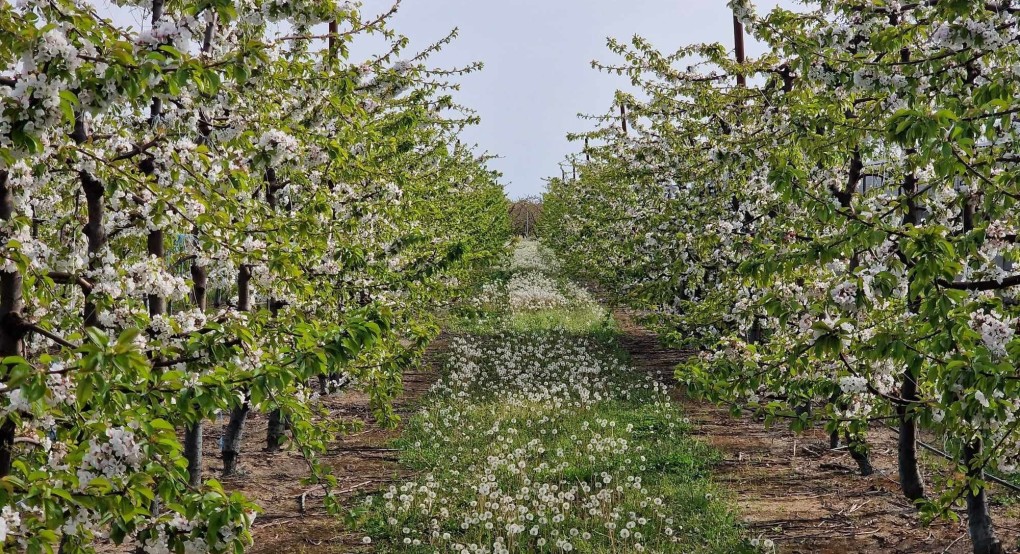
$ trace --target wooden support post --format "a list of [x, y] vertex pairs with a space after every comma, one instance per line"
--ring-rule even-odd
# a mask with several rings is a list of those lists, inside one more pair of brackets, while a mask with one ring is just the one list
[[338, 22], [334, 20], [329, 23], [328, 33], [329, 33], [328, 41], [329, 59], [329, 64], [332, 64], [337, 56], [336, 36], [338, 32]]
[[[734, 13], [733, 20], [735, 51], [735, 55], [737, 63], [742, 66], [745, 62], [744, 33], [743, 25]], [[746, 76], [742, 73], [738, 73], [736, 78], [738, 87], [746, 87]]]

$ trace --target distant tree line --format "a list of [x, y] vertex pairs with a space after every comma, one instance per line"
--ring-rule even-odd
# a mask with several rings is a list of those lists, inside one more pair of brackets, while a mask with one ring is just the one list
[[526, 237], [536, 237], [538, 224], [541, 217], [542, 209], [541, 199], [537, 197], [525, 197], [510, 204], [510, 215], [513, 233], [517, 236]]

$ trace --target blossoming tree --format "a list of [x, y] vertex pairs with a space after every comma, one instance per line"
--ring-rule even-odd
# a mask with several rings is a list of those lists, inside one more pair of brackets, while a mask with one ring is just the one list
[[[377, 418], [393, 421], [390, 400], [400, 391], [400, 371], [416, 359], [435, 330], [429, 314], [471, 280], [476, 267], [503, 254], [509, 231], [506, 200], [486, 162], [459, 144], [458, 132], [474, 118], [457, 116], [441, 76], [425, 68], [425, 57], [440, 44], [407, 62], [396, 61], [405, 41], [387, 28], [387, 17], [364, 18], [354, 3], [253, 1], [119, 2], [145, 11], [150, 23], [143, 32], [120, 28], [101, 16], [88, 1], [60, 0], [0, 4], [0, 197], [3, 255], [0, 273], [0, 545], [33, 552], [91, 552], [98, 538], [134, 542], [145, 552], [240, 552], [257, 508], [201, 472], [203, 423], [220, 412], [231, 414], [223, 442], [224, 473], [236, 471], [245, 419], [253, 409], [270, 413], [269, 449], [292, 440], [328, 492], [335, 480], [314, 461], [340, 425], [318, 417], [316, 381], [341, 381], [369, 392]], [[349, 61], [349, 43], [368, 32], [391, 38], [392, 50], [363, 64]]]
[[[795, 429], [824, 422], [837, 443], [845, 440], [864, 474], [870, 471], [867, 430], [880, 422], [894, 422], [899, 432], [898, 466], [903, 493], [928, 515], [953, 517], [952, 505], [965, 502], [975, 553], [1002, 552], [986, 507], [985, 470], [1013, 471], [1018, 455], [1017, 350], [1016, 245], [1018, 66], [1020, 43], [1017, 2], [851, 2], [810, 2], [799, 12], [778, 9], [759, 17], [748, 3], [734, 3], [735, 14], [768, 49], [762, 57], [737, 63], [721, 45], [698, 45], [663, 55], [639, 38], [630, 45], [611, 43], [625, 63], [603, 68], [627, 74], [646, 100], [620, 95], [616, 103], [626, 106], [624, 125], [613, 115], [593, 134], [577, 179], [555, 179], [544, 199], [543, 234], [569, 265], [608, 284], [651, 312], [670, 338], [705, 348], [705, 354], [677, 369], [679, 377], [710, 398], [792, 421]], [[924, 481], [916, 450], [919, 432], [943, 438], [960, 471]]]

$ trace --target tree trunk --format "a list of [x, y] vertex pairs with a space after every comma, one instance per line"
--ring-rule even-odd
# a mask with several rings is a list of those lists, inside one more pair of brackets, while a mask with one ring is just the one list
[[[201, 484], [203, 457], [203, 430], [204, 422], [200, 420], [186, 428], [184, 450], [188, 463], [189, 479], [190, 484], [197, 487]], [[197, 308], [204, 313], [207, 309], [208, 303], [207, 287], [208, 271], [195, 260], [191, 266], [191, 273], [193, 284], [194, 301]], [[211, 51], [216, 25], [216, 16], [206, 25], [202, 49], [203, 54]], [[199, 124], [199, 135], [198, 144], [205, 144], [212, 129], [204, 115], [200, 111]]]
[[[968, 529], [972, 542], [974, 554], [1004, 554], [1005, 550], [995, 534], [988, 508], [985, 488], [983, 484], [976, 495], [972, 490], [968, 491], [966, 500], [968, 517]], [[982, 447], [981, 441], [979, 440], [964, 447], [964, 461], [967, 467], [967, 474], [970, 478], [983, 480], [984, 474], [979, 460]]]
[[[150, 20], [152, 27], [156, 27], [163, 15], [164, 10], [165, 0], [152, 0], [151, 5], [151, 18]], [[149, 124], [153, 126], [161, 115], [162, 107], [162, 100], [157, 96], [153, 96], [152, 103], [150, 109], [150, 115]]]
[[[164, 258], [164, 232], [161, 230], [150, 231], [147, 237], [147, 251], [150, 257]], [[160, 295], [154, 294], [148, 294], [147, 299], [150, 317], [154, 317], [166, 314], [166, 299]]]
[[747, 334], [747, 342], [751, 344], [758, 344], [762, 343], [764, 336], [759, 317], [755, 316], [751, 326]]
[[[192, 486], [200, 486], [203, 458], [203, 421], [200, 420], [185, 429], [185, 440], [184, 449], [185, 457], [188, 462], [189, 482]], [[190, 269], [193, 283], [193, 292], [195, 305], [200, 311], [205, 312], [207, 308], [207, 270], [194, 261]]]
[[224, 434], [222, 451], [223, 459], [223, 472], [224, 476], [230, 476], [235, 474], [237, 470], [238, 460], [240, 456], [244, 428], [247, 417], [250, 411], [250, 406], [246, 401], [243, 405], [233, 409], [230, 415], [230, 419]]
[[870, 461], [870, 458], [866, 442], [859, 438], [853, 437], [848, 434], [845, 438], [848, 446], [848, 451], [853, 459], [858, 465], [859, 471], [861, 476], [868, 476], [874, 474], [874, 469]]
[[242, 265], [239, 271], [237, 280], [238, 286], [238, 298], [237, 307], [238, 311], [245, 312], [250, 311], [251, 304], [250, 291], [250, 283], [252, 275], [250, 266], [246, 265]]
[[266, 451], [273, 452], [279, 451], [284, 440], [287, 426], [286, 420], [281, 409], [277, 408], [270, 413], [267, 434], [267, 444]]
[[[830, 444], [830, 449], [837, 449], [840, 445], [840, 431], [837, 424], [837, 426], [830, 434], [829, 440]], [[836, 405], [841, 394], [841, 389], [838, 385], [835, 391], [831, 395], [829, 400], [830, 404]]]
[[[191, 426], [186, 427], [185, 434], [184, 454], [188, 462], [189, 482], [192, 486], [200, 486], [203, 458], [203, 421], [199, 420]], [[207, 307], [207, 270], [194, 261], [191, 268], [195, 306], [204, 313]]]
[[5, 477], [10, 474], [13, 462], [14, 454], [14, 441], [16, 434], [16, 426], [12, 420], [4, 418], [0, 424], [0, 478]]
[[[924, 498], [925, 494], [923, 481], [918, 466], [916, 422], [911, 411], [911, 404], [919, 399], [917, 382], [918, 376], [912, 368], [907, 368], [902, 377], [900, 398], [906, 403], [897, 405], [896, 409], [899, 417], [898, 461], [899, 476], [902, 490], [907, 498], [914, 501]], [[908, 196], [906, 203], [907, 211], [902, 221], [906, 225], [917, 225], [920, 221], [920, 211], [914, 199], [919, 182], [913, 173], [907, 173], [902, 188], [904, 194]], [[910, 304], [911, 311], [917, 314], [920, 302], [918, 299], [911, 299]], [[900, 256], [906, 263], [906, 256], [900, 247]], [[907, 149], [908, 157], [916, 152], [912, 149]], [[909, 59], [907, 51], [901, 55]]]
[[[229, 423], [224, 433], [222, 448], [223, 464], [223, 473], [228, 476], [235, 474], [237, 467], [237, 460], [240, 454], [244, 427], [251, 407], [246, 399], [241, 406], [235, 408], [231, 411]], [[251, 301], [250, 281], [252, 276], [250, 266], [242, 265], [238, 274], [238, 299], [237, 310], [244, 312], [250, 311]]]
[[799, 417], [806, 414], [810, 421], [812, 414], [812, 404], [810, 400], [805, 400], [804, 402], [798, 405], [794, 409], [795, 415]]
[[[147, 240], [147, 252], [150, 257], [155, 257], [161, 260], [164, 258], [164, 232], [157, 229], [148, 233]], [[150, 318], [165, 315], [167, 310], [166, 298], [156, 294], [147, 294], [147, 301]], [[163, 14], [164, 0], [153, 0], [151, 22], [152, 26], [156, 27]], [[154, 96], [151, 107], [150, 125], [154, 126], [161, 114], [162, 106], [162, 99]], [[151, 501], [150, 510], [155, 517], [161, 510], [161, 499], [157, 496]], [[153, 163], [143, 164], [143, 173], [150, 177], [156, 168]], [[152, 487], [158, 490], [158, 486]]]
[[[23, 278], [18, 270], [0, 272], [0, 357], [23, 355], [24, 323], [22, 319], [23, 299]], [[17, 430], [15, 423], [6, 418], [0, 419], [0, 478], [10, 474], [14, 456], [14, 441]], [[0, 218], [6, 226], [15, 216], [14, 194], [9, 185], [9, 172], [0, 170]]]
[[189, 480], [189, 484], [196, 487], [200, 485], [202, 481], [203, 447], [203, 422], [198, 422], [193, 425], [186, 427], [185, 433], [184, 450], [184, 454], [188, 464]]
[[[918, 467], [916, 425], [909, 404], [899, 404], [896, 408], [899, 419], [898, 460], [898, 472], [902, 490], [905, 496], [912, 501], [924, 498], [925, 494], [923, 480]], [[901, 388], [901, 398], [905, 401], [910, 402], [918, 400], [917, 385], [916, 378], [909, 369], [904, 373]]]
[[[83, 229], [87, 240], [87, 250], [89, 255], [89, 269], [93, 271], [98, 270], [101, 262], [98, 255], [107, 242], [107, 236], [103, 222], [105, 210], [104, 201], [105, 188], [99, 181], [90, 174], [84, 171], [79, 174], [86, 200], [87, 212], [87, 222]], [[84, 324], [88, 327], [98, 327], [98, 313], [95, 305], [90, 299], [90, 290], [86, 295], [84, 313]]]

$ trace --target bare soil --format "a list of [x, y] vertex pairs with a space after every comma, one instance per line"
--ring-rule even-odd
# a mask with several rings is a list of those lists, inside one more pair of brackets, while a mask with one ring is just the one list
[[[266, 414], [251, 414], [246, 425], [244, 445], [240, 462], [242, 473], [238, 477], [221, 478], [222, 460], [219, 455], [219, 442], [223, 426], [208, 424], [204, 440], [204, 478], [218, 477], [228, 490], [240, 491], [264, 510], [257, 518], [253, 530], [255, 544], [248, 552], [256, 554], [298, 553], [321, 554], [371, 550], [360, 543], [362, 536], [343, 532], [340, 520], [326, 512], [322, 487], [301, 483], [309, 474], [309, 467], [299, 452], [286, 449], [271, 454], [264, 451], [268, 420]], [[331, 468], [338, 481], [340, 499], [345, 500], [380, 489], [406, 476], [407, 471], [398, 464], [397, 452], [388, 446], [400, 434], [401, 428], [385, 429], [379, 426], [372, 417], [367, 397], [362, 393], [345, 392], [325, 399], [325, 404], [332, 416], [347, 421], [358, 419], [366, 422], [361, 431], [339, 438], [319, 460]], [[416, 412], [421, 399], [438, 377], [439, 359], [447, 344], [447, 336], [441, 336], [428, 348], [422, 368], [404, 374], [404, 392], [395, 402], [395, 409], [403, 421]]]
[[[673, 397], [683, 405], [700, 439], [722, 452], [723, 460], [713, 472], [713, 480], [724, 488], [751, 536], [772, 539], [781, 554], [887, 554], [939, 553], [964, 554], [972, 552], [962, 511], [960, 522], [937, 521], [923, 526], [914, 509], [900, 493], [897, 478], [895, 432], [876, 426], [869, 437], [876, 474], [863, 478], [856, 472], [856, 464], [844, 449], [830, 450], [827, 434], [820, 428], [796, 435], [784, 427], [765, 428], [764, 423], [749, 416], [733, 417], [728, 410], [689, 398], [678, 386]], [[637, 369], [652, 374], [662, 381], [675, 384], [673, 368], [692, 352], [664, 348], [656, 335], [637, 324], [632, 313], [616, 312], [616, 317], [623, 331], [622, 343]], [[998, 535], [1009, 552], [1019, 552], [1020, 524], [1015, 498], [994, 487], [991, 491], [993, 519]], [[945, 462], [925, 452], [922, 461], [926, 474], [945, 470]]]

